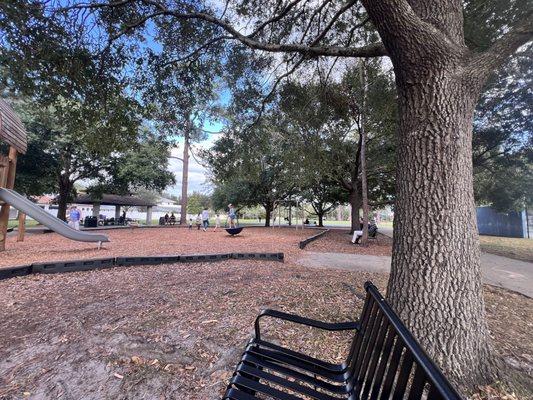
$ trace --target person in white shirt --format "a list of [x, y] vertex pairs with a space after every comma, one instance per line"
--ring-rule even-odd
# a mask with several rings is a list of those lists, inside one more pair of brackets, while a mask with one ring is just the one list
[[218, 214], [216, 214], [215, 225], [214, 232], [216, 232], [217, 228], [220, 228], [221, 222], [220, 215]]
[[209, 226], [209, 212], [207, 208], [208, 207], [205, 207], [202, 212], [202, 219], [203, 231], [205, 232]]

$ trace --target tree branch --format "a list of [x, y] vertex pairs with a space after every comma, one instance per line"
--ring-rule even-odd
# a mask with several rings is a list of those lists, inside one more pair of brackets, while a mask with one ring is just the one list
[[[250, 48], [269, 52], [286, 53], [299, 53], [308, 57], [328, 56], [349, 57], [379, 57], [387, 55], [385, 48], [382, 43], [375, 43], [359, 47], [323, 46], [311, 46], [295, 43], [272, 43], [260, 41], [252, 38], [251, 35], [245, 35], [241, 33], [229, 23], [210, 14], [203, 12], [189, 12], [185, 13], [172, 10], [155, 0], [141, 0], [143, 3], [151, 5], [158, 9], [157, 15], [167, 15], [172, 16], [178, 19], [195, 19], [204, 21], [219, 27], [228, 33], [234, 38]], [[132, 0], [107, 3], [86, 3], [68, 7], [61, 8], [57, 11], [68, 11], [74, 9], [93, 9], [123, 6]]]
[[499, 66], [512, 54], [520, 47], [533, 39], [533, 10], [529, 10], [523, 18], [508, 32], [498, 40], [488, 49], [484, 52], [473, 57], [467, 65], [467, 73], [476, 76], [481, 76], [485, 78], [495, 69]]

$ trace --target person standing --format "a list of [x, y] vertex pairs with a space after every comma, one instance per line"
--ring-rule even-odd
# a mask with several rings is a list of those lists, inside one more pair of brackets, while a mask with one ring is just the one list
[[201, 226], [201, 213], [197, 213], [199, 214], [196, 217], [195, 224], [196, 222], [197, 230], [200, 230]]
[[215, 225], [214, 232], [216, 232], [218, 227], [219, 228], [220, 228], [221, 222], [220, 215], [218, 214], [216, 214], [215, 223]]
[[234, 206], [230, 203], [228, 206], [229, 209], [228, 214], [228, 218], [229, 226], [230, 228], [234, 228], [236, 227], [235, 223], [236, 217], [236, 212]]
[[209, 212], [206, 206], [203, 210], [202, 213], [202, 219], [203, 231], [206, 232], [208, 227], [209, 227]]
[[80, 225], [81, 213], [77, 208], [75, 205], [70, 208], [69, 217], [69, 225], [76, 230], [80, 230]]

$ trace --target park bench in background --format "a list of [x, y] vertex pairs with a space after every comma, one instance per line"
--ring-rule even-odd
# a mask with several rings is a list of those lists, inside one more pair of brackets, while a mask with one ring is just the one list
[[[419, 399], [440, 400], [462, 399], [459, 395], [419, 345], [373, 284], [368, 281], [365, 285], [367, 296], [359, 322], [327, 323], [273, 310], [265, 310], [257, 318], [255, 324], [255, 338], [249, 342], [224, 395], [223, 399], [248, 400], [259, 398], [290, 400], [306, 398], [321, 400], [348, 399], [402, 399], [414, 400]], [[260, 319], [270, 317], [329, 331], [355, 330], [355, 332], [346, 361], [341, 364], [332, 364], [263, 340], [260, 331]]]

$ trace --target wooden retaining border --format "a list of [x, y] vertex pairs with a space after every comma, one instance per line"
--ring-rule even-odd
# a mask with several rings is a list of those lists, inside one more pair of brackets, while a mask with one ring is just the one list
[[204, 254], [182, 255], [147, 256], [137, 257], [121, 257], [92, 259], [70, 260], [40, 263], [10, 267], [0, 268], [0, 280], [40, 273], [50, 274], [110, 268], [120, 266], [155, 265], [177, 263], [206, 262], [210, 262], [223, 261], [231, 259], [242, 260], [263, 260], [284, 262], [284, 253], [225, 253], [221, 254]]
[[308, 244], [316, 240], [331, 230], [329, 229], [325, 229], [323, 230], [317, 234], [314, 235], [299, 242], [299, 247], [300, 249], [304, 249], [307, 245]]

